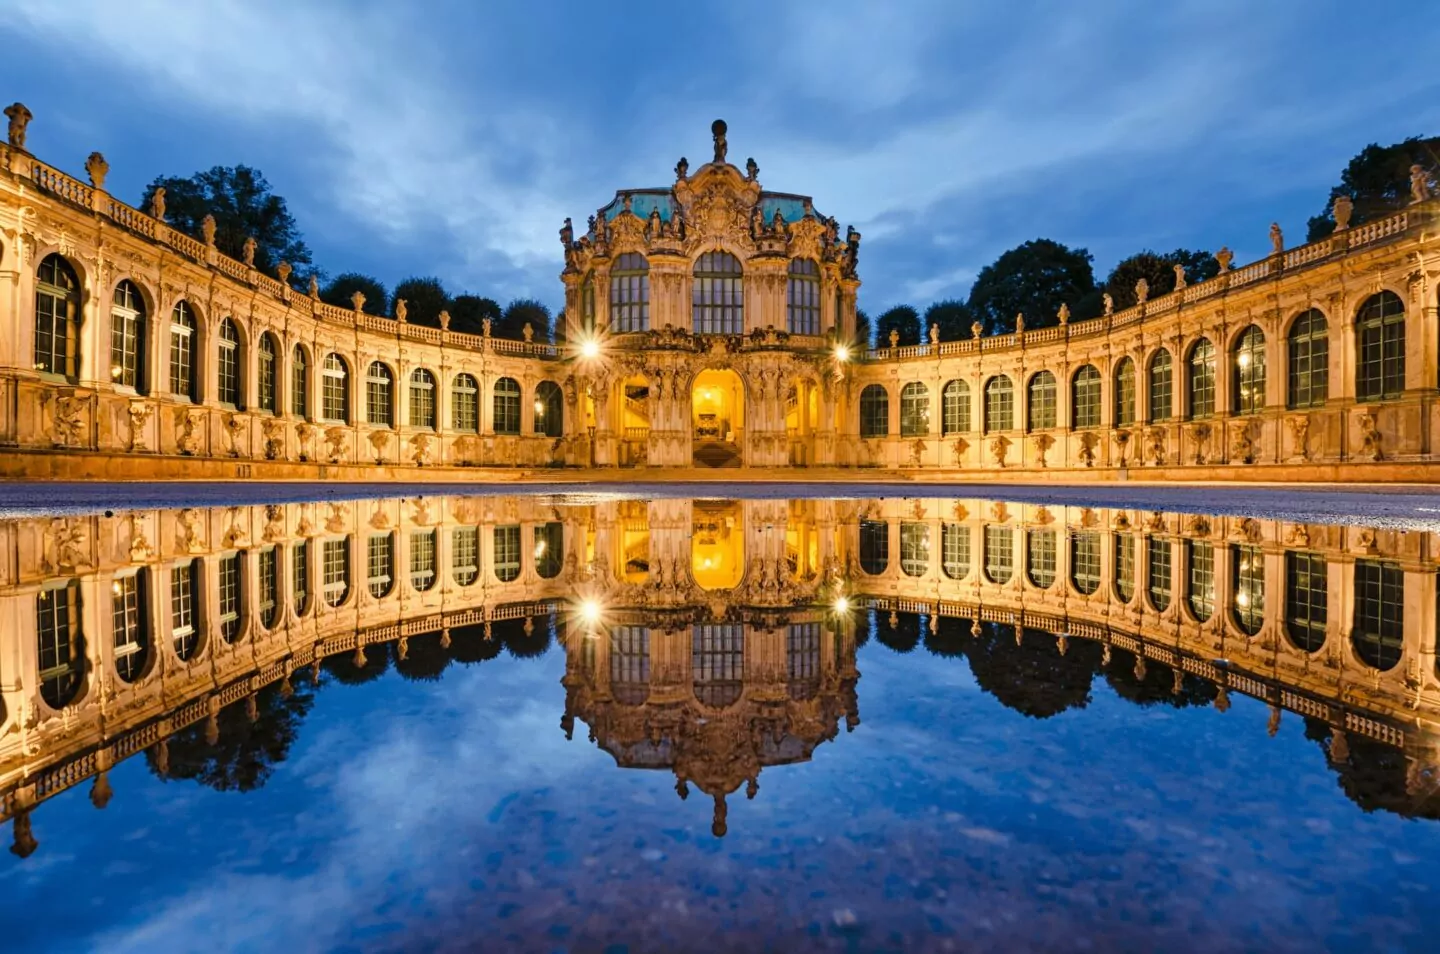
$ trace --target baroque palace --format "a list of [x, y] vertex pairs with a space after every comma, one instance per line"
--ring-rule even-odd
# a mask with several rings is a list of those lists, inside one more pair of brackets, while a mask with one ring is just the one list
[[938, 656], [965, 656], [980, 688], [1025, 715], [1044, 719], [1085, 703], [1096, 678], [1138, 704], [1209, 705], [1223, 712], [1237, 693], [1268, 704], [1272, 734], [1287, 711], [1302, 718], [1349, 797], [1365, 808], [1440, 818], [1440, 679], [1436, 651], [1440, 535], [1426, 532], [1106, 508], [1040, 506], [981, 499], [617, 501], [578, 504], [519, 497], [456, 496], [156, 510], [0, 521], [0, 642], [0, 818], [13, 820], [14, 852], [27, 856], [39, 843], [31, 813], [54, 795], [87, 781], [98, 808], [112, 796], [107, 771], [139, 753], [159, 776], [198, 778], [197, 764], [222, 758], [292, 695], [329, 681], [360, 682], [393, 667], [410, 678], [434, 678], [451, 663], [479, 664], [502, 651], [534, 657], [558, 639], [567, 653], [560, 730], [571, 736], [578, 718], [620, 767], [673, 772], [679, 798], [695, 789], [714, 800], [713, 831], [726, 832], [726, 797], [758, 794], [762, 769], [819, 757], [817, 747], [858, 724], [856, 644], [872, 637], [903, 652], [922, 644]]
[[141, 212], [106, 193], [107, 160], [92, 153], [84, 183], [40, 161], [24, 148], [30, 113], [16, 103], [0, 163], [0, 477], [450, 479], [497, 467], [512, 477], [550, 467], [597, 480], [733, 467], [780, 476], [842, 477], [858, 468], [884, 468], [917, 479], [1068, 479], [1436, 480], [1440, 458], [1437, 201], [1420, 175], [1404, 211], [1351, 227], [1348, 203], [1337, 202], [1333, 237], [1291, 249], [1275, 227], [1270, 256], [1239, 268], [1222, 248], [1219, 277], [1174, 291], [1090, 320], [1000, 336], [868, 349], [855, 340], [860, 234], [818, 211], [808, 197], [762, 190], [755, 161], [731, 165], [724, 122], [713, 124], [713, 160], [693, 170], [681, 158], [670, 186], [619, 191], [579, 236], [568, 219], [563, 229], [564, 344], [464, 334], [407, 322], [402, 301], [391, 319], [329, 305], [292, 286], [286, 264], [273, 277], [216, 250], [212, 228], [198, 240], [166, 225], [163, 199]]

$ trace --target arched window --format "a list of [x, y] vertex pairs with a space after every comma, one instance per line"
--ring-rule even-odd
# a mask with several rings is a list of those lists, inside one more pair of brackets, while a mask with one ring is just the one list
[[929, 399], [928, 390], [922, 382], [910, 382], [903, 387], [901, 393], [900, 424], [900, 433], [902, 437], [923, 437], [929, 434]]
[[744, 678], [744, 625], [736, 623], [715, 624], [695, 624], [692, 629], [692, 669], [693, 689], [697, 702], [713, 708], [724, 708], [738, 701], [743, 690]]
[[970, 433], [971, 428], [971, 412], [970, 389], [967, 381], [958, 379], [947, 382], [942, 390], [942, 435]]
[[409, 541], [410, 553], [410, 580], [412, 588], [418, 592], [426, 592], [434, 587], [436, 580], [436, 531], [432, 529], [411, 532]]
[[650, 286], [648, 272], [648, 261], [642, 253], [628, 252], [617, 257], [611, 269], [610, 298], [610, 320], [612, 330], [618, 333], [649, 331], [649, 308]]
[[479, 536], [478, 528], [473, 526], [462, 526], [453, 528], [451, 541], [452, 561], [452, 573], [456, 584], [463, 587], [471, 585], [478, 579], [480, 571]]
[[126, 683], [132, 683], [143, 675], [150, 657], [151, 641], [151, 625], [148, 592], [149, 571], [143, 568], [138, 571], [114, 578], [111, 585], [112, 601], [112, 641], [114, 662], [117, 676]]
[[889, 540], [888, 521], [861, 520], [859, 524], [859, 560], [861, 568], [868, 575], [881, 575], [888, 569], [889, 555]]
[[41, 261], [37, 271], [35, 319], [34, 368], [41, 373], [62, 376], [73, 383], [78, 379], [79, 361], [80, 283], [74, 270], [60, 254], [51, 254]]
[[393, 405], [393, 377], [391, 371], [384, 363], [377, 361], [371, 363], [366, 373], [366, 422], [372, 425], [393, 426], [394, 422]]
[[1116, 533], [1114, 539], [1115, 581], [1114, 586], [1115, 592], [1120, 601], [1127, 604], [1133, 599], [1136, 585], [1136, 546], [1134, 533]]
[[1173, 415], [1173, 362], [1169, 350], [1161, 349], [1152, 358], [1149, 375], [1149, 421], [1155, 423], [1169, 421]]
[[1186, 548], [1189, 559], [1189, 573], [1186, 596], [1190, 610], [1198, 622], [1206, 622], [1213, 616], [1215, 601], [1214, 559], [1214, 545], [1206, 541], [1186, 540]]
[[1356, 325], [1358, 340], [1358, 364], [1356, 377], [1357, 401], [1372, 401], [1396, 397], [1404, 390], [1405, 364], [1405, 314], [1402, 300], [1389, 290], [1368, 297], [1359, 310]]
[[1307, 653], [1313, 653], [1325, 646], [1328, 618], [1328, 566], [1324, 557], [1313, 553], [1287, 551], [1285, 557], [1286, 579], [1285, 628], [1288, 638], [1295, 647]]
[[988, 432], [1011, 430], [1014, 426], [1014, 398], [1012, 382], [1008, 376], [999, 375], [989, 379], [984, 386], [985, 402], [984, 429]]
[[1072, 429], [1085, 429], [1098, 428], [1101, 423], [1101, 374], [1095, 366], [1088, 364], [1081, 367], [1075, 374], [1072, 380]]
[[520, 411], [521, 391], [518, 383], [514, 378], [502, 377], [495, 382], [493, 397], [493, 433], [500, 435], [520, 435]]
[[292, 561], [291, 566], [292, 599], [294, 612], [297, 617], [302, 617], [309, 613], [312, 588], [311, 569], [312, 563], [311, 559], [312, 545], [309, 539], [302, 539], [295, 542], [291, 548]]
[[263, 333], [260, 338], [257, 351], [258, 361], [258, 388], [260, 409], [275, 414], [279, 414], [279, 395], [277, 385], [277, 353], [274, 336], [269, 333]]
[[1354, 590], [1355, 604], [1352, 640], [1356, 653], [1365, 664], [1382, 671], [1395, 667], [1400, 659], [1403, 645], [1404, 573], [1399, 565], [1371, 560], [1357, 560], [1354, 571]]
[[1288, 341], [1289, 372], [1288, 377], [1287, 406], [1293, 409], [1323, 406], [1328, 398], [1328, 322], [1324, 314], [1316, 309], [1309, 309], [1298, 316], [1292, 324]]
[[501, 582], [512, 582], [520, 577], [521, 569], [520, 540], [520, 525], [506, 525], [494, 527], [492, 534], [493, 568], [496, 579]]
[[1257, 545], [1237, 545], [1232, 548], [1232, 574], [1233, 600], [1232, 615], [1237, 626], [1245, 633], [1252, 636], [1258, 634], [1263, 623], [1265, 596], [1265, 569], [1263, 552]]
[[291, 396], [291, 414], [302, 419], [308, 419], [309, 400], [308, 395], [308, 362], [306, 352], [303, 346], [296, 345], [292, 353]]
[[218, 332], [217, 353], [217, 400], [222, 404], [237, 408], [242, 406], [241, 348], [238, 328], [232, 318], [227, 317], [221, 321]]
[[563, 391], [555, 381], [543, 380], [537, 384], [535, 392], [534, 409], [534, 430], [535, 434], [557, 439], [563, 435], [564, 411]]
[[888, 435], [888, 393], [882, 384], [872, 384], [863, 388], [860, 399], [860, 437], [865, 438], [884, 437]]
[[787, 628], [787, 669], [787, 695], [796, 701], [814, 698], [820, 687], [820, 662], [821, 624], [816, 622], [806, 623], [791, 623]]
[[1100, 585], [1101, 537], [1099, 531], [1079, 531], [1071, 535], [1071, 581], [1077, 592], [1088, 597], [1098, 591]]
[[343, 359], [335, 353], [330, 353], [325, 358], [322, 370], [322, 395], [321, 418], [324, 422], [337, 423], [348, 423], [349, 394], [348, 389], [348, 369]]
[[1135, 425], [1137, 418], [1136, 377], [1134, 360], [1126, 356], [1117, 363], [1115, 374], [1115, 427], [1129, 427]]
[[930, 529], [928, 524], [920, 522], [901, 522], [900, 527], [900, 564], [903, 574], [912, 577], [922, 577], [928, 573], [930, 556]]
[[968, 577], [971, 567], [971, 532], [969, 527], [962, 524], [945, 523], [942, 527], [942, 570], [948, 578], [958, 580]]
[[693, 271], [692, 313], [692, 329], [695, 333], [710, 334], [741, 334], [744, 329], [743, 304], [743, 281], [741, 264], [734, 256], [722, 251], [711, 251], [700, 256]]
[[787, 285], [787, 326], [790, 333], [803, 335], [820, 335], [820, 278], [818, 266], [812, 259], [792, 259], [789, 263]]
[[536, 575], [542, 579], [552, 579], [558, 576], [563, 566], [564, 554], [564, 525], [557, 521], [550, 521], [533, 527], [533, 553]]
[[582, 282], [579, 292], [580, 325], [583, 332], [592, 333], [596, 330], [596, 309], [594, 279], [593, 272], [587, 272]]
[[217, 605], [220, 634], [226, 643], [232, 643], [238, 638], [243, 628], [244, 595], [243, 590], [245, 553], [233, 552], [220, 557], [218, 561], [218, 582]]
[[145, 353], [146, 317], [143, 299], [136, 285], [127, 279], [117, 284], [112, 298], [111, 355], [110, 376], [114, 384], [146, 393], [147, 385], [144, 363]]
[[169, 352], [170, 364], [170, 390], [172, 395], [198, 402], [197, 344], [196, 340], [197, 324], [193, 310], [186, 301], [180, 300], [172, 309]]
[[393, 587], [395, 568], [394, 539], [393, 533], [371, 534], [367, 541], [367, 584], [370, 595], [376, 599], [382, 599], [389, 595]]
[[424, 368], [417, 368], [412, 372], [409, 388], [409, 425], [416, 428], [437, 429], [436, 384], [433, 374]]
[[85, 660], [81, 624], [80, 586], [79, 580], [70, 580], [60, 585], [49, 585], [36, 595], [36, 625], [40, 696], [53, 709], [60, 709], [74, 701], [81, 686]]
[[1041, 371], [1032, 376], [1028, 385], [1027, 428], [1033, 431], [1054, 428], [1057, 424], [1057, 387], [1054, 375], [1048, 371]]
[[615, 626], [610, 628], [610, 646], [609, 661], [611, 694], [617, 702], [626, 705], [641, 705], [648, 699], [650, 676], [650, 651], [649, 628], [640, 626]]
[[451, 388], [452, 406], [452, 426], [455, 430], [470, 433], [479, 433], [479, 389], [476, 379], [468, 373], [460, 373], [453, 379]]
[[1014, 567], [1013, 544], [1013, 533], [1010, 527], [987, 525], [984, 529], [984, 568], [985, 576], [990, 582], [1004, 585], [1012, 579]]
[[258, 604], [259, 622], [265, 630], [272, 630], [278, 621], [282, 604], [280, 593], [280, 572], [279, 549], [273, 545], [262, 549], [258, 553]]
[[171, 642], [176, 657], [183, 662], [192, 659], [200, 648], [199, 642], [202, 625], [199, 602], [201, 590], [201, 562], [197, 557], [172, 567], [170, 600], [171, 612]]
[[1234, 347], [1232, 380], [1234, 391], [1232, 402], [1233, 412], [1239, 414], [1256, 414], [1265, 408], [1266, 368], [1265, 345], [1264, 334], [1258, 326], [1250, 325], [1238, 338]]
[[1162, 613], [1170, 606], [1172, 593], [1172, 545], [1171, 540], [1153, 537], [1147, 537], [1147, 590], [1150, 602], [1154, 610]]
[[322, 594], [327, 605], [331, 607], [339, 607], [347, 600], [350, 589], [350, 538], [328, 538], [322, 542]]
[[1189, 361], [1188, 392], [1190, 419], [1203, 419], [1213, 416], [1215, 412], [1215, 348], [1208, 338], [1201, 338], [1191, 347]]
[[1047, 589], [1055, 583], [1057, 569], [1057, 548], [1056, 531], [1049, 529], [1032, 529], [1027, 532], [1027, 550], [1026, 573], [1033, 586], [1042, 589]]

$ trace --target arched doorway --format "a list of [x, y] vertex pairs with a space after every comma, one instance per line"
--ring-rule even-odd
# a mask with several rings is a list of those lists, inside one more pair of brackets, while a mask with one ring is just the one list
[[636, 374], [625, 378], [621, 385], [621, 399], [619, 408], [620, 422], [619, 464], [623, 467], [645, 466], [648, 462], [649, 435], [652, 426], [651, 415], [651, 394], [649, 381], [644, 375]]
[[695, 501], [693, 505], [691, 544], [692, 576], [697, 586], [706, 590], [728, 590], [738, 586], [745, 572], [744, 521], [740, 504], [736, 501]]
[[729, 369], [707, 369], [696, 375], [692, 387], [692, 417], [693, 461], [696, 466], [715, 467], [741, 467], [743, 460], [742, 452], [744, 429], [744, 386], [738, 374]]

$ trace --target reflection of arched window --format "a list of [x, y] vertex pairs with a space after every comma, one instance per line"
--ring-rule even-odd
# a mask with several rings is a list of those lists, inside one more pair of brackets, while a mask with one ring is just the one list
[[112, 647], [117, 676], [126, 683], [132, 683], [142, 676], [148, 664], [151, 645], [151, 625], [148, 592], [149, 570], [143, 569], [113, 579], [112, 584]]
[[1173, 417], [1173, 363], [1169, 350], [1161, 349], [1154, 356], [1150, 365], [1149, 380], [1149, 420], [1153, 423], [1165, 422]]
[[1191, 348], [1189, 362], [1188, 395], [1191, 420], [1211, 417], [1215, 412], [1215, 350], [1213, 345], [1207, 338], [1201, 338]]
[[1206, 541], [1186, 540], [1186, 547], [1189, 560], [1189, 574], [1186, 595], [1190, 611], [1199, 622], [1206, 622], [1213, 616], [1215, 601], [1214, 561], [1214, 545]]
[[965, 380], [956, 379], [946, 383], [942, 391], [942, 435], [969, 433], [971, 427], [970, 387]]
[[436, 384], [434, 376], [425, 368], [416, 368], [412, 373], [409, 386], [409, 426], [433, 430], [437, 429]]
[[521, 570], [520, 537], [520, 525], [506, 525], [494, 527], [492, 535], [493, 567], [496, 579], [501, 582], [512, 582], [519, 578]]
[[245, 553], [235, 552], [220, 557], [218, 561], [218, 587], [217, 602], [218, 620], [221, 637], [228, 643], [233, 643], [239, 636], [243, 628], [244, 594], [243, 590]]
[[990, 378], [985, 385], [985, 404], [984, 427], [986, 432], [1010, 430], [1014, 427], [1014, 398], [1012, 382], [1008, 376], [1000, 375]]
[[1389, 290], [1368, 297], [1360, 308], [1356, 322], [1358, 342], [1356, 385], [1356, 400], [1369, 401], [1398, 397], [1404, 388], [1405, 362], [1405, 314], [1402, 300]]
[[1013, 534], [1010, 528], [1006, 526], [987, 525], [984, 529], [984, 549], [985, 575], [990, 582], [1001, 584], [1008, 583], [1013, 576], [1014, 565], [1013, 546]]
[[1147, 549], [1147, 591], [1151, 605], [1158, 612], [1163, 612], [1170, 606], [1172, 593], [1172, 544], [1170, 540], [1151, 536], [1146, 539]]
[[1232, 402], [1233, 411], [1238, 414], [1253, 414], [1265, 409], [1266, 366], [1264, 334], [1258, 326], [1251, 325], [1241, 334], [1234, 347], [1232, 376], [1234, 391]]
[[1057, 427], [1057, 390], [1055, 376], [1050, 371], [1042, 371], [1032, 376], [1028, 385], [1027, 426], [1030, 430], [1042, 430]]
[[930, 554], [930, 540], [929, 525], [921, 522], [901, 522], [900, 527], [900, 563], [902, 571], [906, 576], [921, 577], [928, 573]]
[[534, 543], [533, 555], [537, 575], [543, 579], [552, 579], [559, 575], [563, 564], [564, 536], [562, 522], [551, 521], [533, 527]]
[[493, 432], [498, 435], [520, 435], [520, 410], [521, 390], [517, 381], [509, 377], [501, 377], [495, 383], [493, 397]]
[[1071, 536], [1071, 581], [1077, 592], [1088, 596], [1098, 591], [1100, 585], [1101, 539], [1098, 531], [1078, 531]]
[[298, 418], [306, 419], [309, 413], [308, 386], [308, 364], [304, 348], [297, 344], [293, 350], [291, 384], [291, 413]]
[[922, 382], [912, 382], [905, 385], [901, 390], [900, 431], [902, 437], [923, 437], [929, 433], [929, 399], [928, 390]]
[[971, 567], [971, 531], [967, 525], [947, 523], [942, 526], [942, 570], [948, 578], [958, 580], [968, 577]]
[[1120, 427], [1128, 427], [1135, 424], [1137, 417], [1135, 364], [1132, 359], [1125, 357], [1117, 364], [1115, 375], [1115, 426]]
[[648, 273], [648, 262], [643, 254], [630, 252], [619, 255], [611, 269], [610, 298], [610, 320], [612, 330], [618, 333], [637, 332], [649, 330], [649, 301], [650, 287]]
[[197, 326], [194, 314], [188, 302], [182, 300], [176, 303], [172, 311], [170, 330], [170, 391], [173, 395], [199, 401], [198, 392], [197, 355], [196, 340]]
[[80, 314], [80, 284], [75, 272], [68, 262], [59, 254], [51, 254], [41, 261], [36, 274], [34, 369], [43, 373], [62, 376], [73, 383], [78, 379], [79, 367], [78, 345]]
[[865, 438], [883, 437], [888, 435], [888, 393], [882, 385], [872, 384], [863, 388], [860, 399], [860, 437]]
[[1072, 380], [1072, 428], [1077, 429], [1099, 428], [1101, 420], [1101, 377], [1098, 369], [1088, 364], [1081, 367], [1075, 374]]
[[393, 588], [395, 570], [394, 533], [370, 534], [367, 541], [367, 584], [370, 595], [376, 599], [382, 599], [389, 595]]
[[1118, 598], [1125, 603], [1129, 603], [1135, 594], [1136, 546], [1134, 535], [1129, 533], [1118, 533], [1114, 535], [1115, 591]]
[[1056, 531], [1048, 529], [1036, 530], [1027, 530], [1027, 557], [1026, 572], [1031, 583], [1038, 588], [1047, 589], [1055, 582], [1057, 562]]
[[744, 633], [743, 624], [696, 624], [692, 630], [692, 674], [695, 696], [700, 703], [715, 708], [724, 708], [738, 700], [743, 689], [744, 667]]
[[554, 438], [563, 436], [564, 414], [564, 403], [562, 390], [555, 381], [543, 380], [536, 385], [534, 408], [534, 432], [538, 435]]
[[413, 531], [410, 535], [410, 580], [412, 588], [418, 592], [426, 592], [434, 587], [437, 579], [436, 567], [437, 547], [436, 530]]
[[268, 546], [258, 552], [258, 607], [260, 624], [267, 630], [272, 629], [278, 621], [281, 607], [279, 551], [276, 546]]
[[881, 575], [887, 570], [889, 561], [889, 545], [888, 522], [884, 521], [862, 520], [859, 524], [859, 558], [861, 569], [869, 575]]
[[1401, 657], [1403, 641], [1404, 573], [1398, 565], [1370, 560], [1357, 560], [1354, 571], [1354, 586], [1355, 606], [1352, 639], [1355, 652], [1365, 664], [1382, 671], [1396, 667]]
[[1263, 623], [1265, 595], [1265, 570], [1263, 553], [1258, 546], [1246, 545], [1236, 545], [1232, 549], [1233, 618], [1237, 626], [1248, 635], [1257, 635]]
[[734, 256], [722, 251], [712, 251], [701, 255], [694, 268], [692, 286], [692, 331], [703, 334], [741, 334], [744, 329], [743, 304], [743, 281], [741, 264]]
[[820, 279], [818, 266], [815, 261], [808, 259], [792, 259], [789, 265], [787, 280], [787, 328], [792, 334], [815, 335], [820, 334]]
[[112, 299], [111, 350], [110, 376], [114, 384], [134, 389], [142, 394], [147, 391], [145, 356], [146, 319], [144, 302], [136, 285], [127, 279], [116, 285]]
[[171, 568], [171, 638], [175, 655], [182, 661], [189, 661], [198, 651], [201, 625], [199, 601], [201, 562], [196, 558]]
[[787, 634], [787, 690], [791, 699], [802, 700], [813, 698], [818, 691], [820, 682], [820, 645], [821, 625], [817, 622], [789, 624]]
[[1288, 376], [1287, 405], [1293, 409], [1323, 406], [1328, 398], [1328, 323], [1324, 314], [1316, 309], [1310, 309], [1297, 317], [1291, 327], [1288, 343], [1289, 372]]
[[83, 642], [81, 628], [80, 585], [78, 580], [70, 580], [61, 585], [52, 585], [40, 591], [36, 598], [37, 641], [40, 695], [51, 708], [60, 709], [72, 702], [79, 692], [84, 665]]
[[309, 613], [312, 589], [311, 566], [312, 542], [307, 539], [300, 539], [291, 546], [291, 573], [293, 608], [296, 617], [303, 617]]
[[1285, 556], [1286, 579], [1285, 628], [1288, 639], [1298, 648], [1309, 653], [1317, 652], [1325, 644], [1328, 618], [1328, 568], [1326, 560], [1318, 554], [1290, 551]]
[[348, 370], [343, 359], [331, 352], [325, 359], [322, 372], [322, 398], [321, 419], [331, 423], [348, 423]]
[[470, 433], [477, 433], [479, 428], [479, 389], [475, 378], [466, 372], [455, 376], [451, 386], [452, 406], [452, 426], [455, 430]]
[[626, 705], [643, 705], [649, 697], [650, 665], [649, 628], [639, 626], [615, 626], [610, 628], [610, 691], [616, 702]]
[[332, 607], [340, 607], [348, 598], [350, 586], [350, 542], [348, 537], [323, 540], [322, 551], [323, 574], [322, 591], [326, 604]]
[[277, 357], [275, 339], [270, 333], [262, 333], [257, 347], [258, 365], [257, 369], [259, 404], [260, 409], [274, 414], [279, 414], [279, 397], [277, 385]]
[[452, 572], [456, 584], [463, 587], [471, 585], [478, 579], [480, 570], [479, 547], [479, 532], [476, 526], [463, 526], [452, 529]]
[[370, 365], [366, 375], [366, 405], [367, 423], [374, 425], [393, 426], [393, 375], [384, 363], [377, 361]]
[[242, 376], [241, 372], [242, 358], [238, 327], [232, 318], [227, 317], [221, 321], [218, 332], [217, 353], [217, 400], [222, 404], [238, 408], [242, 406]]

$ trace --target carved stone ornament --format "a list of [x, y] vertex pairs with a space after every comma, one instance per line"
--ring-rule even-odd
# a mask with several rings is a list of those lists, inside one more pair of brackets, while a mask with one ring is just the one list
[[285, 507], [277, 505], [268, 505], [265, 509], [266, 519], [261, 538], [268, 543], [275, 543], [284, 539], [286, 535], [285, 516]]
[[248, 421], [246, 415], [237, 412], [226, 415], [223, 419], [223, 432], [226, 439], [228, 456], [237, 458], [246, 455], [246, 449], [242, 441], [244, 435], [248, 428]]
[[249, 268], [254, 268], [254, 260], [257, 247], [257, 243], [253, 236], [247, 236], [242, 248], [242, 262]]
[[1215, 253], [1215, 258], [1222, 273], [1230, 271], [1233, 261], [1234, 256], [1233, 252], [1226, 247], [1223, 247]]
[[1335, 199], [1332, 208], [1332, 212], [1337, 232], [1342, 232], [1348, 229], [1353, 215], [1353, 201], [1349, 196], [1342, 194]]
[[1378, 461], [1382, 459], [1382, 435], [1378, 427], [1376, 415], [1370, 411], [1365, 411], [1357, 418], [1357, 429], [1360, 436], [1361, 446], [1359, 456], [1372, 461]]
[[418, 466], [424, 466], [432, 462], [433, 450], [435, 439], [433, 435], [425, 433], [418, 433], [410, 439], [411, 459]]
[[1417, 164], [1412, 164], [1409, 171], [1412, 203], [1417, 203], [1425, 201], [1430, 198], [1429, 175], [1424, 166]]
[[1305, 414], [1289, 416], [1286, 421], [1292, 439], [1293, 457], [1307, 462], [1310, 458], [1310, 451], [1308, 439], [1310, 424], [1310, 416]]
[[344, 458], [346, 445], [348, 441], [349, 433], [348, 429], [340, 426], [332, 426], [325, 431], [324, 436], [328, 461], [332, 463], [338, 463]]
[[152, 194], [150, 205], [150, 213], [151, 217], [161, 222], [165, 222], [166, 202], [166, 191], [165, 187], [157, 187]]
[[990, 454], [996, 465], [1003, 468], [1006, 464], [1006, 459], [1010, 447], [1012, 443], [1011, 440], [1003, 435], [998, 435], [990, 441], [989, 448]]
[[25, 146], [28, 124], [33, 118], [32, 112], [21, 103], [17, 102], [5, 108], [3, 112], [8, 120], [8, 142], [14, 148], [23, 150]]
[[960, 437], [954, 440], [951, 445], [954, 466], [958, 468], [963, 466], [970, 445], [967, 439]]
[[85, 164], [85, 168], [90, 179], [91, 185], [97, 190], [103, 190], [109, 168], [109, 164], [100, 152], [94, 151], [88, 157]]
[[1210, 441], [1212, 437], [1213, 429], [1209, 423], [1199, 423], [1191, 426], [1189, 430], [1192, 446], [1193, 462], [1198, 465], [1205, 464], [1208, 458]]
[[1272, 246], [1272, 253], [1278, 255], [1284, 252], [1284, 241], [1283, 232], [1278, 223], [1272, 223], [1270, 228], [1269, 235]]
[[203, 243], [209, 248], [214, 248], [216, 240], [217, 224], [215, 217], [211, 214], [207, 214], [202, 220], [201, 226]]
[[1120, 430], [1113, 433], [1113, 439], [1116, 445], [1117, 455], [1117, 465], [1124, 468], [1127, 464], [1127, 460], [1128, 446], [1132, 435], [1130, 431], [1126, 430]]
[[133, 452], [141, 452], [149, 449], [146, 434], [146, 429], [149, 421], [153, 415], [154, 406], [143, 400], [133, 400], [128, 404], [127, 413], [129, 428], [129, 450]]
[[182, 554], [196, 554], [204, 552], [206, 548], [201, 532], [203, 525], [203, 516], [200, 511], [193, 508], [187, 508], [178, 513], [176, 527], [176, 547]]
[[129, 560], [133, 563], [143, 563], [153, 559], [156, 555], [155, 550], [145, 534], [144, 525], [139, 515], [132, 512], [128, 517], [130, 543], [128, 549]]
[[48, 572], [88, 569], [92, 566], [88, 553], [86, 521], [81, 518], [53, 518], [46, 525], [42, 535], [42, 569]]
[[1251, 419], [1230, 421], [1230, 441], [1229, 454], [1231, 463], [1251, 464], [1255, 462], [1256, 452], [1256, 443], [1258, 439], [1259, 422]]
[[285, 433], [285, 424], [282, 420], [275, 418], [264, 418], [261, 427], [263, 442], [263, 455], [268, 460], [275, 460], [284, 457]]
[[1087, 431], [1080, 435], [1080, 445], [1079, 458], [1086, 467], [1093, 467], [1097, 459], [1097, 453], [1101, 437], [1097, 433]]
[[382, 464], [386, 462], [386, 452], [391, 440], [391, 432], [384, 430], [373, 430], [368, 437], [368, 442], [371, 447], [377, 464]]
[[55, 446], [75, 446], [80, 443], [86, 424], [86, 400], [69, 389], [61, 389], [56, 392], [43, 392], [51, 407], [51, 439]]
[[175, 437], [178, 450], [185, 455], [194, 456], [200, 454], [203, 444], [203, 428], [205, 413], [204, 409], [183, 407], [177, 409], [175, 423]]
[[1039, 434], [1032, 437], [1032, 444], [1035, 450], [1037, 457], [1037, 464], [1042, 468], [1048, 466], [1047, 457], [1048, 453], [1054, 445], [1055, 441], [1051, 435], [1045, 434]]
[[1168, 458], [1168, 436], [1165, 429], [1157, 427], [1149, 430], [1146, 435], [1145, 457], [1151, 463], [1158, 466], [1166, 465]]

